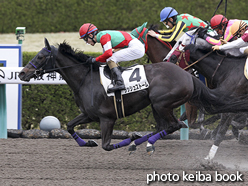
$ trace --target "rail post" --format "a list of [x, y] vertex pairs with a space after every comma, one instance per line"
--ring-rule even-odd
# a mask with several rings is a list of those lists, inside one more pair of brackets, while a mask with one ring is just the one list
[[[188, 140], [189, 138], [189, 128], [181, 128], [180, 131], [180, 140]], [[181, 105], [180, 109], [181, 115], [185, 112], [186, 108], [185, 110], [185, 105], [183, 105], [185, 104]], [[186, 120], [184, 121], [187, 126], [188, 126], [188, 121]]]
[[7, 138], [7, 120], [6, 103], [6, 85], [4, 84], [0, 84], [0, 138], [8, 139]]

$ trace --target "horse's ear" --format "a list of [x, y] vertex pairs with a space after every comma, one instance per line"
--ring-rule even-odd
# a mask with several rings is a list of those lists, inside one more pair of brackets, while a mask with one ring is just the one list
[[47, 39], [45, 37], [45, 45], [49, 51], [50, 50], [51, 50], [50, 44], [49, 43]]

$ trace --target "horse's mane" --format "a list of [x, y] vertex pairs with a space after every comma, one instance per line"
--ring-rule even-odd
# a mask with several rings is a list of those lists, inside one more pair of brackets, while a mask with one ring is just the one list
[[150, 26], [148, 30], [152, 30], [156, 32], [158, 32], [158, 25], [153, 24], [151, 25]]
[[[83, 63], [84, 66], [88, 67], [92, 64], [89, 63], [86, 63], [86, 61], [90, 56], [87, 55], [83, 53], [84, 52], [77, 49], [73, 49], [65, 40], [64, 42], [58, 45], [58, 51], [65, 55], [70, 57], [74, 59], [79, 63]], [[100, 62], [95, 62], [93, 65], [93, 69], [94, 71], [98, 71], [101, 64]]]
[[60, 53], [61, 51], [61, 53], [71, 57], [75, 59], [80, 62], [85, 62], [89, 57], [89, 56], [83, 53], [84, 52], [77, 49], [73, 49], [65, 40], [64, 42], [59, 44], [59, 48], [58, 49]]

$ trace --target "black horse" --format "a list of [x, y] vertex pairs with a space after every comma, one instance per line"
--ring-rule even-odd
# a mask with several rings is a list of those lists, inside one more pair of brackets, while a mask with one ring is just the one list
[[[209, 83], [211, 87], [227, 93], [235, 97], [240, 97], [246, 101], [248, 97], [247, 98], [248, 88], [248, 81], [244, 74], [244, 69], [246, 58], [246, 56], [242, 56], [238, 50], [234, 49], [228, 50], [224, 53], [218, 51], [216, 52], [211, 52], [211, 46], [204, 40], [198, 39], [198, 45], [190, 45], [185, 48], [190, 50], [190, 64], [197, 62], [192, 66], [201, 73], [207, 78]], [[226, 113], [221, 115], [221, 120], [213, 135], [214, 139], [214, 145], [218, 147], [223, 140], [226, 133], [234, 117], [239, 117], [241, 116], [233, 113]], [[207, 159], [213, 159], [213, 155], [211, 158], [208, 154]]]
[[[117, 118], [115, 110], [113, 97], [108, 97], [100, 81], [99, 70], [98, 65], [85, 63], [89, 57], [81, 52], [76, 52], [65, 42], [60, 44], [58, 48], [49, 45], [48, 41], [45, 38], [45, 46], [23, 69], [19, 74], [19, 78], [24, 81], [28, 81], [38, 75], [53, 71], [59, 72], [75, 94], [75, 100], [82, 113], [67, 124], [67, 130], [77, 142], [81, 146], [98, 146], [94, 141], [86, 142], [79, 137], [74, 130], [74, 127], [80, 124], [88, 123], [94, 121], [100, 122], [102, 142], [102, 148], [108, 151], [128, 145], [139, 136], [133, 136], [117, 144], [110, 144], [113, 127]], [[156, 140], [181, 128], [187, 126], [176, 119], [173, 113], [173, 109], [183, 104], [187, 101], [190, 101], [197, 105], [201, 105], [210, 113], [215, 113], [237, 111], [248, 111], [247, 104], [235, 100], [231, 97], [225, 97], [222, 92], [209, 89], [200, 81], [174, 64], [168, 63], [158, 63], [152, 64], [144, 65], [146, 76], [149, 83], [149, 87], [141, 91], [123, 95], [124, 108], [126, 116], [133, 114], [151, 104], [154, 116], [158, 126], [157, 133], [147, 140], [150, 144], [154, 144]], [[163, 131], [164, 124], [170, 127]]]
[[[218, 114], [213, 116], [205, 121], [204, 120], [204, 115], [200, 110], [198, 120], [196, 124], [197, 112], [198, 108], [195, 106], [187, 103], [185, 103], [186, 109], [186, 116], [184, 113], [180, 118], [181, 121], [188, 119], [188, 123], [190, 128], [196, 128], [200, 127], [202, 136], [206, 136], [208, 132], [203, 126], [210, 124], [216, 121], [222, 117], [222, 121], [212, 133], [211, 135], [213, 139], [217, 134], [222, 136], [221, 139], [225, 134], [226, 130], [219, 130], [223, 124], [222, 124], [225, 120], [227, 118], [227, 114], [222, 115]], [[151, 61], [154, 63], [161, 62], [171, 50], [171, 46], [174, 46], [175, 42], [167, 43], [169, 42], [163, 42], [153, 37], [146, 36], [147, 40], [145, 44], [147, 45], [146, 48], [147, 48], [146, 53]], [[232, 124], [232, 130], [237, 139], [239, 134], [238, 130], [243, 128], [246, 125], [240, 125], [240, 122], [244, 122], [246, 120], [246, 116], [243, 114], [235, 114], [234, 120], [230, 119], [227, 121]], [[198, 48], [204, 50], [211, 51], [211, 45], [202, 39], [197, 37], [192, 37], [202, 28], [201, 27], [195, 28], [186, 34], [193, 36], [191, 37], [197, 39], [193, 41]], [[135, 145], [139, 145], [143, 142], [142, 139], [147, 139], [145, 135], [143, 138], [135, 140], [130, 148], [136, 150]], [[213, 82], [212, 78], [208, 75], [206, 78], [208, 85], [212, 88], [216, 88], [215, 81]], [[229, 50], [226, 55], [236, 56], [240, 55], [239, 51], [235, 50]], [[152, 25], [149, 29], [151, 29], [158, 33], [157, 25]], [[233, 114], [228, 114], [232, 119]], [[198, 58], [199, 59], [195, 58], [195, 61], [200, 59], [202, 56]], [[204, 71], [204, 67], [200, 71], [200, 72]], [[209, 73], [206, 72], [202, 74]], [[220, 73], [215, 71], [215, 73]], [[219, 144], [219, 139], [218, 142]]]

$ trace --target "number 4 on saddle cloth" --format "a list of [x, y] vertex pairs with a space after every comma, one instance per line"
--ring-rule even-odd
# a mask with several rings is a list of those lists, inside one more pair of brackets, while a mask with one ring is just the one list
[[[128, 67], [120, 67], [120, 66], [117, 68], [121, 68], [122, 76], [126, 89], [121, 91], [121, 95], [131, 93], [148, 88], [149, 87], [149, 83], [148, 83], [143, 65], [136, 65], [138, 64]], [[108, 66], [104, 65], [104, 66], [99, 67], [101, 82], [107, 95], [110, 96], [114, 96], [114, 93], [108, 93], [107, 90], [109, 85], [110, 87], [112, 83], [111, 78], [110, 71]]]
[[121, 68], [122, 76], [126, 89], [121, 91], [117, 91], [113, 93], [108, 93], [107, 90], [109, 86], [113, 86], [111, 79], [111, 73], [109, 68], [107, 65], [99, 67], [101, 84], [102, 84], [107, 95], [108, 96], [114, 96], [114, 102], [117, 118], [121, 118], [126, 116], [124, 111], [122, 95], [125, 94], [131, 93], [145, 89], [149, 87], [149, 83], [148, 83], [143, 65], [135, 65], [128, 67], [120, 67], [120, 66], [117, 68]]

